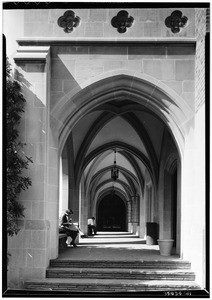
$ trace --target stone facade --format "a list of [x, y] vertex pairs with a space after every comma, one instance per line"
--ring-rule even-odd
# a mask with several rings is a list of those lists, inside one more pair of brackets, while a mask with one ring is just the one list
[[[173, 33], [165, 24], [165, 20], [176, 9], [127, 9], [127, 13], [135, 19], [130, 27], [122, 35], [111, 24], [111, 20], [121, 9], [72, 9], [81, 22], [68, 34], [57, 24], [57, 20], [65, 13], [65, 9], [28, 10], [24, 11], [24, 36], [18, 39], [19, 47], [15, 56], [16, 70], [16, 77], [21, 83], [27, 104], [20, 128], [22, 140], [27, 143], [26, 153], [33, 158], [33, 164], [28, 171], [33, 183], [27, 191], [22, 193], [20, 200], [27, 209], [21, 230], [17, 237], [9, 238], [9, 250], [12, 256], [9, 266], [8, 279], [11, 288], [23, 287], [24, 281], [30, 278], [43, 278], [50, 259], [58, 257], [58, 216], [69, 206], [74, 210], [74, 221], [79, 222], [82, 229], [86, 230], [88, 215], [96, 213], [97, 204], [104, 192], [104, 188], [89, 173], [89, 164], [93, 162], [94, 157], [114, 147], [131, 152], [131, 156], [118, 156], [124, 162], [120, 168], [126, 178], [130, 178], [135, 183], [127, 185], [122, 177], [116, 184], [116, 191], [125, 201], [127, 209], [126, 220], [128, 229], [145, 238], [145, 222], [157, 222], [160, 227], [160, 238], [171, 238], [173, 234], [172, 222], [171, 181], [177, 169], [177, 191], [175, 225], [176, 253], [192, 262], [200, 284], [204, 287], [205, 281], [204, 267], [205, 199], [204, 128], [205, 124], [204, 105], [204, 67], [205, 9], [189, 8], [180, 9], [190, 22], [178, 33]], [[129, 160], [134, 171], [124, 169], [125, 159]], [[123, 124], [117, 117], [112, 124], [112, 117], [109, 112], [123, 118]], [[96, 160], [96, 173], [101, 161]], [[142, 135], [143, 143], [135, 142]], [[105, 191], [110, 188], [105, 179]], [[104, 130], [106, 122], [110, 125]], [[125, 122], [131, 125], [132, 129], [127, 126]], [[102, 135], [97, 133], [102, 129]], [[125, 133], [127, 138], [121, 137]]]

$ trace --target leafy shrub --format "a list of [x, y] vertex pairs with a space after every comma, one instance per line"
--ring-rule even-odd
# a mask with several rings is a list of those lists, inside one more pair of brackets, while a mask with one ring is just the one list
[[21, 217], [24, 217], [24, 206], [18, 202], [18, 198], [22, 190], [26, 190], [31, 184], [30, 178], [23, 176], [23, 171], [28, 168], [29, 163], [32, 162], [31, 158], [27, 157], [24, 152], [24, 146], [26, 145], [18, 140], [19, 136], [18, 126], [20, 125], [21, 115], [24, 111], [25, 100], [21, 92], [21, 88], [20, 84], [16, 81], [12, 79], [11, 74], [11, 67], [7, 58], [6, 69], [6, 102], [5, 100], [6, 107], [6, 181], [7, 189], [6, 187], [7, 203], [7, 235], [12, 236], [15, 234], [17, 234], [20, 229], [19, 221]]

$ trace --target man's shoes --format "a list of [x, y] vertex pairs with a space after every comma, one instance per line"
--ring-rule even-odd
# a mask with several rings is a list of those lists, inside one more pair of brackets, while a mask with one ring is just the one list
[[83, 238], [88, 238], [88, 235], [84, 234], [79, 237]]
[[66, 243], [67, 247], [72, 247], [70, 246], [77, 247], [77, 245], [75, 244], [69, 243], [71, 244], [67, 244]]

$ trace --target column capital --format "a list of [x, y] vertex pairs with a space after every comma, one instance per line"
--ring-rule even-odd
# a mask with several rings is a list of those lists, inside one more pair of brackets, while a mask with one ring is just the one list
[[29, 61], [32, 62], [46, 63], [47, 58], [50, 50], [50, 46], [20, 46], [17, 51], [16, 55], [14, 56], [14, 60], [16, 63], [19, 62]]

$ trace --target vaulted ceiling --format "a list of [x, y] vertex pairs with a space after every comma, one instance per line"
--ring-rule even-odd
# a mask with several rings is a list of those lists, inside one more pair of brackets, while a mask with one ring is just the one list
[[[74, 166], [76, 178], [80, 181], [82, 175], [85, 181], [85, 190], [97, 198], [104, 191], [114, 188], [122, 192], [127, 199], [130, 196], [142, 193], [144, 186], [144, 177], [149, 176], [153, 182], [157, 184], [160, 154], [165, 124], [158, 117], [145, 107], [131, 101], [122, 101], [109, 102], [100, 106], [83, 117], [79, 121], [72, 130]], [[114, 163], [114, 151], [116, 151], [116, 164], [119, 170], [119, 178], [114, 182], [111, 178], [111, 169]]]

